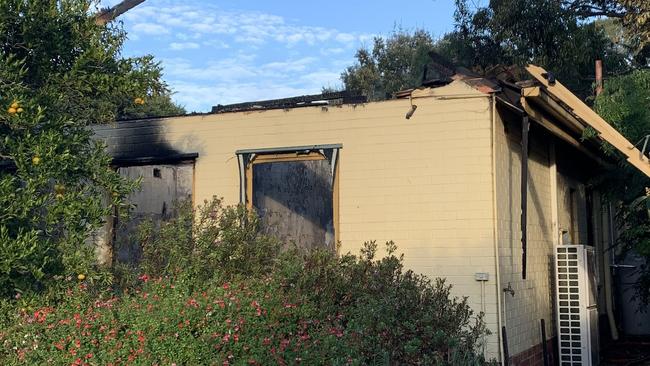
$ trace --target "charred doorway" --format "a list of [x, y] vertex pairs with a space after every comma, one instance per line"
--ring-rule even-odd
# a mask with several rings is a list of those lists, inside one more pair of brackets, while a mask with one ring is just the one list
[[336, 176], [338, 153], [341, 145], [326, 145], [320, 146], [238, 151], [241, 172], [242, 186], [241, 200], [250, 208], [255, 210], [261, 218], [264, 232], [281, 240], [288, 246], [294, 245], [307, 250], [316, 248], [335, 249], [337, 240], [338, 193]]
[[179, 205], [185, 203], [191, 203], [193, 196], [194, 174], [194, 158], [188, 158], [198, 154], [186, 154], [175, 160], [171, 159], [167, 160], [161, 159], [148, 161], [122, 162], [117, 169], [120, 175], [131, 180], [140, 180], [140, 187], [128, 197], [128, 201], [131, 206], [128, 217], [124, 220], [115, 220], [114, 225], [114, 259], [122, 263], [138, 263], [141, 256], [141, 249], [137, 239], [138, 226], [147, 220], [151, 220], [154, 227], [159, 227], [161, 223], [176, 216]]

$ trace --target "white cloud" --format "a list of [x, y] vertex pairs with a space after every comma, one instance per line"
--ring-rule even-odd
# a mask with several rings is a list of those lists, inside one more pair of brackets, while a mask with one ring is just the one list
[[334, 48], [329, 48], [321, 49], [321, 54], [326, 55], [326, 56], [340, 54], [346, 51], [345, 50], [345, 49], [340, 47], [336, 47]]
[[342, 43], [348, 44], [353, 42], [357, 39], [356, 38], [354, 35], [347, 33], [338, 33], [336, 36], [336, 40]]
[[200, 48], [200, 44], [193, 42], [183, 42], [185, 43], [179, 42], [172, 42], [169, 47], [170, 49], [175, 51], [192, 49], [196, 49]]
[[202, 45], [219, 49], [229, 49], [230, 45], [223, 41], [218, 39], [212, 39], [205, 41], [201, 42]]
[[201, 65], [194, 65], [189, 59], [179, 58], [163, 59], [165, 74], [173, 78], [180, 78], [188, 80], [193, 80], [214, 81], [222, 83], [237, 82], [242, 82], [252, 79], [295, 79], [308, 69], [311, 64], [315, 63], [317, 59], [313, 57], [306, 57], [298, 59], [283, 61], [270, 62], [262, 64], [255, 64], [256, 56], [247, 54], [238, 54], [232, 58], [218, 61], [211, 61]]
[[169, 29], [159, 24], [145, 22], [143, 23], [134, 24], [132, 33], [133, 33], [137, 36], [141, 34], [148, 35], [161, 35], [170, 33]]
[[323, 86], [334, 87], [340, 87], [340, 69], [335, 61], [327, 68], [314, 68], [318, 60], [313, 57], [305, 57], [296, 59], [258, 64], [255, 56], [244, 54], [239, 54], [233, 58], [225, 60], [208, 62], [204, 65], [195, 65], [189, 60], [183, 58], [163, 59], [164, 70], [169, 82], [175, 92], [174, 99], [186, 107], [188, 111], [208, 111], [212, 105], [279, 98], [319, 93]]
[[[291, 96], [311, 94], [320, 92], [320, 87], [315, 89], [306, 87], [297, 87], [286, 85], [269, 85], [263, 89], [256, 83], [244, 83], [232, 85], [227, 85], [207, 86], [197, 83], [181, 81], [174, 81], [176, 93], [174, 96], [175, 101], [184, 106], [189, 111], [209, 111], [211, 106], [250, 101], [281, 98]], [[206, 96], [210, 96], [210, 100], [206, 102]], [[209, 107], [205, 104], [209, 102]]]
[[163, 29], [166, 35], [171, 28], [180, 40], [187, 40], [188, 34], [194, 34], [194, 39], [204, 36], [225, 35], [231, 35], [235, 37], [235, 41], [243, 43], [262, 44], [273, 41], [283, 43], [290, 48], [298, 43], [304, 43], [310, 45], [333, 39], [346, 46], [351, 46], [371, 36], [364, 34], [355, 34], [322, 27], [290, 24], [283, 17], [272, 14], [252, 11], [226, 11], [213, 4], [179, 5], [170, 0], [161, 0], [155, 4], [146, 2], [126, 13], [123, 17], [128, 23], [134, 24], [130, 31], [145, 34], [162, 34]]
[[[354, 50], [366, 41], [372, 39], [373, 35], [339, 30], [334, 28], [305, 24], [276, 15], [254, 11], [226, 10], [211, 2], [164, 0], [150, 0], [124, 14], [122, 18], [131, 39], [140, 39], [140, 43], [133, 43], [147, 51], [138, 53], [153, 53], [161, 59], [164, 70], [164, 77], [174, 92], [173, 99], [186, 107], [188, 111], [209, 111], [212, 105], [288, 97], [299, 95], [319, 93], [322, 87], [340, 87], [340, 74], [346, 66], [352, 64]], [[201, 52], [178, 52], [197, 49]]]

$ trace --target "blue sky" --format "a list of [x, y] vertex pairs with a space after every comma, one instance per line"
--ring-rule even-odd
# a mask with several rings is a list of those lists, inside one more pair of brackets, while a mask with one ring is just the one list
[[[170, 0], [147, 0], [120, 18], [129, 35], [124, 51], [126, 56], [152, 54], [162, 62], [165, 79], [175, 93], [173, 99], [190, 111], [206, 112], [214, 105], [319, 93], [323, 86], [340, 86], [340, 72], [354, 61], [354, 53], [359, 47], [371, 45], [373, 36], [389, 34], [397, 26], [410, 30], [420, 27], [429, 30], [435, 38], [453, 29], [453, 0], [411, 0], [407, 2], [379, 0], [368, 1], [332, 0], [321, 2], [298, 1]], [[103, 0], [101, 5], [112, 5], [120, 0]]]

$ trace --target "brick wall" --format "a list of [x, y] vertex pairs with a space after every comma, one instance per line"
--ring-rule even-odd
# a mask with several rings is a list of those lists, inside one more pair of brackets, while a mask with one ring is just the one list
[[[510, 358], [510, 366], [544, 366], [543, 347], [543, 343], [540, 343]], [[548, 365], [555, 365], [557, 357], [557, 339], [555, 338], [548, 339], [545, 343], [548, 360]]]

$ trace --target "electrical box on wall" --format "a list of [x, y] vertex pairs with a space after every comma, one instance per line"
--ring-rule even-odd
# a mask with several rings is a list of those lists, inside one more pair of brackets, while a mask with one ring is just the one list
[[475, 273], [475, 280], [478, 281], [488, 281], [489, 279], [489, 273], [483, 272], [479, 272]]

